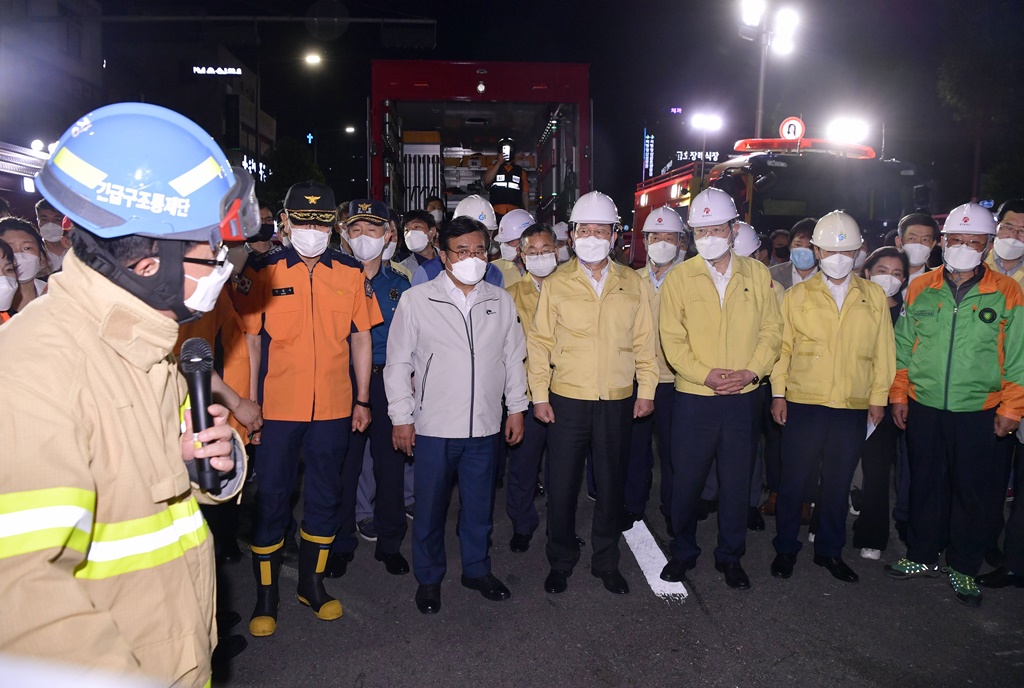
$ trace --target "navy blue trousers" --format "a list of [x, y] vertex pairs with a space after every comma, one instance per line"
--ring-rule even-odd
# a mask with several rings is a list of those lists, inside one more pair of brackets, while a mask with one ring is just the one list
[[445, 577], [447, 566], [444, 538], [447, 513], [453, 485], [457, 477], [460, 492], [459, 523], [462, 572], [468, 579], [490, 574], [491, 565], [488, 549], [488, 538], [491, 532], [496, 470], [496, 445], [501, 437], [499, 433], [487, 437], [456, 439], [416, 435], [414, 453], [416, 512], [412, 530], [412, 549], [414, 573], [419, 584], [439, 584]]
[[936, 564], [944, 548], [948, 566], [960, 573], [973, 576], [979, 573], [986, 550], [998, 537], [1001, 520], [997, 524], [994, 513], [1001, 514], [1005, 503], [1007, 463], [1011, 460], [1016, 440], [1014, 436], [999, 438], [994, 433], [995, 409], [973, 412], [952, 412], [938, 410], [910, 400], [906, 434], [910, 472], [910, 512], [907, 535], [907, 557], [913, 561], [928, 565]]
[[815, 555], [825, 557], [839, 557], [846, 542], [846, 522], [850, 485], [863, 449], [867, 427], [867, 410], [837, 409], [824, 406], [787, 402], [787, 421], [782, 434], [782, 467], [776, 511], [777, 534], [773, 541], [776, 551], [781, 554], [797, 554], [802, 546], [799, 540], [802, 506], [811, 485], [817, 482], [820, 487], [816, 508], [819, 519], [814, 542]]
[[[631, 429], [630, 453], [628, 457], [624, 498], [626, 511], [636, 514], [644, 514], [653, 480], [654, 453], [652, 441], [656, 432], [661, 471], [661, 508], [663, 513], [670, 514], [671, 490], [671, 430], [673, 383], [658, 383], [655, 392], [654, 413], [646, 417], [633, 419]], [[636, 399], [636, 385], [632, 401]]]
[[547, 424], [535, 420], [532, 403], [524, 415], [524, 435], [522, 441], [508, 450], [508, 479], [506, 487], [506, 512], [512, 522], [514, 533], [519, 534], [530, 535], [539, 527], [539, 516], [535, 505], [536, 487], [542, 458], [546, 444], [547, 432]]
[[701, 552], [696, 539], [698, 502], [713, 463], [717, 459], [719, 494], [718, 525], [719, 529], [715, 560], [720, 563], [738, 562], [745, 552], [748, 507], [754, 443], [754, 414], [760, 413], [762, 395], [755, 393], [721, 396], [705, 396], [675, 392], [672, 421], [672, 461], [673, 467], [672, 524], [675, 535], [670, 548], [673, 559], [695, 561]]
[[392, 438], [393, 426], [387, 413], [387, 401], [382, 374], [371, 374], [369, 396], [372, 412], [372, 421], [367, 431], [351, 435], [342, 473], [343, 479], [340, 526], [331, 550], [340, 553], [354, 552], [358, 542], [356, 535], [356, 507], [359, 477], [362, 470], [366, 443], [369, 442], [373, 465], [373, 473], [376, 489], [373, 504], [373, 518], [378, 537], [376, 544], [377, 551], [387, 554], [397, 553], [407, 530], [407, 522], [404, 506], [405, 457], [394, 449]]
[[302, 529], [308, 534], [321, 537], [333, 537], [340, 523], [341, 470], [351, 432], [351, 418], [305, 422], [266, 420], [263, 426], [261, 443], [256, 450], [258, 488], [255, 501], [255, 518], [251, 544], [260, 547], [268, 547], [282, 540], [291, 518], [290, 498], [297, 476], [300, 448], [305, 462], [304, 485], [304, 507]]

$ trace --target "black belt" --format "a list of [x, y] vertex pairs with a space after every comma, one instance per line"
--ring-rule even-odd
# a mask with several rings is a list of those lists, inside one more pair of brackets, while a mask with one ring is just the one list
[[378, 375], [383, 373], [385, 366], [384, 364], [373, 364], [371, 368], [371, 373], [374, 375]]

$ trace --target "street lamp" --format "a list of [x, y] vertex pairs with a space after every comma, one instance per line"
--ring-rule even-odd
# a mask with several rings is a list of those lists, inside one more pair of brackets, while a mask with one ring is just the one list
[[346, 133], [350, 134], [355, 133], [356, 130], [354, 126], [348, 126], [344, 129], [345, 133]]
[[307, 53], [304, 58], [305, 62], [310, 65], [318, 65], [322, 63], [322, 58], [319, 54], [315, 53]]
[[698, 191], [703, 190], [703, 183], [705, 175], [706, 163], [706, 141], [708, 132], [714, 132], [721, 129], [723, 123], [721, 117], [716, 115], [702, 114], [696, 114], [691, 117], [691, 126], [702, 133], [702, 144], [700, 176]]
[[826, 128], [826, 135], [827, 139], [838, 142], [853, 144], [860, 143], [866, 139], [869, 133], [869, 125], [863, 120], [850, 117], [840, 117], [831, 121]]
[[763, 135], [764, 94], [769, 46], [772, 46], [777, 54], [788, 54], [794, 50], [794, 35], [800, 18], [794, 9], [782, 8], [775, 14], [773, 26], [769, 28], [767, 0], [741, 0], [740, 6], [741, 14], [740, 36], [747, 40], [757, 40], [761, 47], [757, 107], [755, 125], [755, 136], [760, 139]]

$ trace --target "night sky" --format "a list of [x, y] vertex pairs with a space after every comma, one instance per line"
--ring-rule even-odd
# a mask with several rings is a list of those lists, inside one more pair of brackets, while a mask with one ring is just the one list
[[[354, 24], [337, 40], [325, 42], [312, 38], [302, 23], [259, 26], [260, 46], [225, 43], [247, 63], [261, 51], [264, 109], [278, 119], [278, 137], [302, 138], [309, 130], [340, 130], [351, 124], [363, 131], [371, 59], [436, 59], [577, 62], [590, 63], [595, 135], [594, 186], [614, 196], [624, 216], [632, 204], [632, 192], [640, 176], [644, 125], [657, 135], [656, 167], [661, 167], [676, 148], [699, 148], [698, 138], [682, 121], [693, 112], [716, 112], [726, 123], [718, 140], [709, 140], [709, 146], [728, 152], [736, 139], [753, 135], [759, 53], [756, 44], [739, 38], [739, 0], [661, 0], [638, 2], [536, 2], [532, 0], [509, 3], [453, 2], [346, 2], [351, 16], [420, 17], [437, 19], [437, 43], [434, 49], [385, 49], [378, 26]], [[882, 122], [885, 127], [885, 156], [915, 162], [921, 170], [941, 179], [943, 194], [953, 205], [968, 199], [975, 132], [954, 120], [952, 109], [942, 103], [937, 90], [938, 70], [950, 43], [977, 40], [963, 35], [963, 3], [931, 0], [862, 0], [858, 2], [787, 0], [768, 4], [795, 7], [801, 16], [794, 54], [770, 57], [765, 102], [765, 134], [775, 137], [779, 121], [788, 115], [801, 115], [809, 127], [808, 135], [821, 135], [828, 120], [841, 113], [864, 117], [873, 127], [867, 143], [880, 150]], [[146, 13], [304, 14], [305, 2], [179, 0], [145, 3]], [[319, 161], [337, 187], [355, 177], [360, 188], [365, 180], [362, 139], [340, 134]], [[1005, 23], [1011, 27], [1021, 18], [1023, 4], [980, 0], [971, 6], [991, 6], [995, 12], [1010, 12]], [[107, 26], [106, 41], [138, 39], [146, 29]], [[307, 69], [298, 59], [307, 49], [317, 49], [328, 59], [318, 72]], [[111, 0], [101, 3], [108, 14], [139, 13], [138, 2]], [[986, 163], [1000, 146], [987, 130]], [[683, 115], [668, 116], [669, 107], [682, 107]], [[1016, 30], [1005, 37], [1014, 46], [1019, 36]], [[337, 188], [338, 197], [345, 197], [350, 189]]]

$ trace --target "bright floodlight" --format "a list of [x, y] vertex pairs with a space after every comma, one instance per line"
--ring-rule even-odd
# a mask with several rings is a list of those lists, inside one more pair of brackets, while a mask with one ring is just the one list
[[827, 138], [834, 141], [844, 143], [859, 143], [868, 137], [869, 129], [868, 124], [863, 120], [846, 117], [836, 119], [829, 123], [826, 132]]
[[318, 65], [323, 61], [320, 55], [316, 53], [309, 53], [304, 58], [306, 63], [310, 65]]
[[723, 123], [721, 117], [715, 115], [699, 114], [695, 114], [691, 119], [691, 125], [696, 129], [704, 131], [716, 131], [721, 129]]
[[31, 142], [30, 146], [32, 150], [39, 152], [43, 151], [44, 145], [43, 141], [39, 139], [36, 139]]
[[345, 132], [350, 134], [355, 132], [356, 130], [354, 126], [348, 126], [345, 128]]
[[59, 143], [55, 141], [47, 145], [47, 150], [51, 155], [57, 147]]
[[741, 15], [742, 21], [746, 26], [755, 27], [759, 26], [766, 10], [766, 5], [765, 0], [741, 0]]
[[478, 84], [476, 88], [477, 92], [481, 94], [485, 92], [486, 88], [485, 83], [481, 80]]
[[794, 37], [797, 26], [799, 22], [799, 17], [796, 11], [790, 8], [783, 8], [776, 13], [775, 20], [774, 34], [772, 42], [772, 46], [775, 52], [779, 54], [788, 54], [792, 52], [794, 48]]

